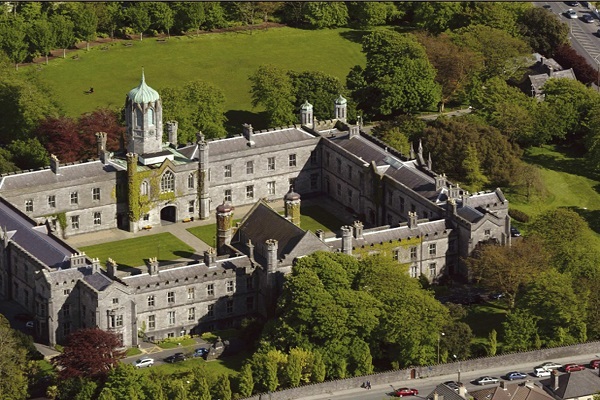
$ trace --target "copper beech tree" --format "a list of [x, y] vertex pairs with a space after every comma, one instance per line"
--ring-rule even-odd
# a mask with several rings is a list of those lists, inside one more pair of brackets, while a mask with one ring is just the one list
[[69, 335], [63, 352], [52, 360], [54, 364], [60, 367], [60, 375], [61, 379], [81, 377], [85, 377], [93, 379], [104, 379], [112, 368], [117, 366], [119, 360], [125, 356], [124, 350], [121, 350], [122, 344], [120, 339], [116, 334], [102, 330], [98, 328], [88, 328], [79, 330]]

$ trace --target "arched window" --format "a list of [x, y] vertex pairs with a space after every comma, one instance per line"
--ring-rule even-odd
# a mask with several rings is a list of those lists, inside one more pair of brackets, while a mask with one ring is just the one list
[[144, 180], [145, 181], [142, 181], [140, 189], [141, 195], [146, 195], [146, 197], [149, 193], [149, 185], [148, 181]]
[[174, 190], [174, 174], [170, 171], [166, 171], [163, 175], [161, 179], [161, 193], [169, 192], [173, 192]]
[[136, 119], [136, 126], [138, 127], [142, 127], [143, 125], [143, 111], [139, 109], [136, 109], [135, 113]]
[[147, 111], [147, 121], [149, 126], [151, 126], [155, 125], [155, 116], [154, 109], [150, 108]]
[[195, 186], [195, 175], [194, 173], [190, 173], [188, 177], [188, 187], [189, 189], [193, 189]]

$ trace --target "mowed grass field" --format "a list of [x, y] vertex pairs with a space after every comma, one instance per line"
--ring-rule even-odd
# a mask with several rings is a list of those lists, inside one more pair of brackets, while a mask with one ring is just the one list
[[[271, 64], [284, 69], [321, 71], [337, 77], [343, 82], [353, 65], [366, 65], [359, 41], [362, 33], [346, 29], [322, 30], [304, 30], [284, 27], [235, 32], [202, 34], [198, 36], [172, 37], [163, 42], [149, 36], [143, 40], [117, 41], [69, 53], [66, 59], [54, 59], [48, 65], [40, 64], [27, 68], [35, 68], [42, 79], [50, 85], [52, 93], [69, 116], [76, 116], [100, 107], [119, 108], [123, 106], [127, 92], [139, 84], [143, 66], [147, 84], [159, 91], [164, 86], [178, 87], [190, 81], [199, 79], [213, 84], [225, 92], [227, 118], [242, 121], [246, 118], [258, 124], [256, 114], [262, 110], [252, 108], [251, 103], [249, 76], [255, 72], [260, 65]], [[91, 87], [95, 88], [93, 94], [84, 94]], [[256, 126], [259, 130], [267, 126]]]

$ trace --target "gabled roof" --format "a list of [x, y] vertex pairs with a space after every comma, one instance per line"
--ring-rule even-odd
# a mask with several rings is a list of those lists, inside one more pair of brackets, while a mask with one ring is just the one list
[[469, 393], [475, 400], [553, 400], [552, 396], [548, 395], [542, 388], [537, 386], [532, 381], [526, 382], [512, 383], [504, 382], [505, 387], [497, 386], [474, 391]]
[[[287, 128], [279, 128], [274, 130], [254, 132], [251, 139], [254, 141], [253, 149], [267, 148], [287, 144], [291, 144], [306, 140], [317, 140], [317, 138], [309, 133], [299, 128], [293, 127]], [[229, 138], [215, 140], [209, 142], [209, 152], [210, 156], [229, 155], [236, 157], [235, 153], [249, 149], [247, 138], [241, 135]]]
[[465, 400], [465, 398], [461, 396], [451, 388], [442, 383], [437, 386], [434, 390], [425, 397], [426, 400], [433, 400], [436, 393], [439, 397], [440, 400], [442, 395], [444, 400]]
[[600, 378], [597, 371], [586, 369], [586, 370], [570, 373], [563, 373], [558, 376], [558, 389], [552, 390], [554, 380], [554, 376], [540, 381], [546, 391], [553, 394], [558, 397], [565, 400], [572, 399], [594, 395], [600, 391]]

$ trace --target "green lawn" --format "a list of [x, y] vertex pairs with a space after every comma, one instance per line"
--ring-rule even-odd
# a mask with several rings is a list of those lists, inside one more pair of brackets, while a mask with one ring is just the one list
[[89, 257], [98, 258], [104, 266], [109, 257], [116, 261], [119, 267], [132, 267], [143, 266], [148, 258], [153, 257], [157, 257], [159, 261], [166, 261], [192, 257], [194, 250], [169, 232], [159, 234], [100, 244], [81, 248]]
[[[317, 206], [301, 207], [301, 218], [300, 225], [302, 229], [313, 231], [314, 233], [317, 229], [321, 229], [327, 232], [330, 231], [338, 231], [343, 224], [344, 223], [323, 209]], [[189, 228], [188, 231], [201, 240], [214, 247], [216, 238], [216, 224], [211, 224]], [[238, 219], [233, 221], [233, 225], [242, 220]]]
[[[54, 96], [68, 115], [77, 116], [100, 107], [119, 108], [123, 106], [126, 93], [138, 84], [144, 66], [147, 83], [157, 91], [166, 86], [180, 86], [189, 81], [199, 79], [209, 82], [220, 88], [225, 94], [229, 120], [237, 125], [246, 121], [254, 124], [257, 129], [267, 128], [251, 105], [249, 76], [262, 64], [272, 64], [285, 69], [302, 70], [319, 70], [337, 77], [343, 82], [351, 68], [356, 64], [365, 65], [365, 57], [361, 51], [360, 38], [363, 32], [346, 29], [318, 30], [304, 30], [284, 27], [261, 30], [208, 34], [197, 36], [172, 37], [166, 43], [159, 43], [156, 38], [147, 38], [142, 41], [134, 40], [130, 47], [118, 42], [92, 47], [90, 51], [81, 50], [69, 54], [66, 59], [56, 59], [51, 61], [48, 66], [40, 64], [32, 68], [40, 68], [38, 74], [44, 81], [49, 83]], [[83, 94], [90, 87], [95, 88], [92, 95]], [[29, 68], [19, 68], [25, 74]], [[79, 59], [71, 58], [78, 53]]]
[[[215, 360], [207, 361], [201, 358], [190, 358], [182, 362], [171, 364], [156, 365], [151, 368], [143, 368], [139, 370], [143, 373], [159, 373], [168, 375], [175, 374], [180, 374], [190, 372], [195, 369], [202, 368], [209, 376], [217, 376], [225, 374], [232, 375], [236, 375], [246, 360], [251, 354], [244, 352], [240, 353]], [[190, 356], [194, 348], [189, 348], [189, 351], [185, 350], [183, 351]]]
[[[468, 307], [468, 313], [465, 321], [472, 329], [474, 337], [471, 343], [472, 355], [486, 355], [485, 349], [488, 343], [488, 337], [490, 332], [495, 328], [499, 340], [502, 336], [502, 324], [505, 319], [507, 311], [506, 305], [501, 300], [487, 302], [482, 304], [472, 305]], [[498, 347], [501, 348], [501, 342], [498, 340]]]

